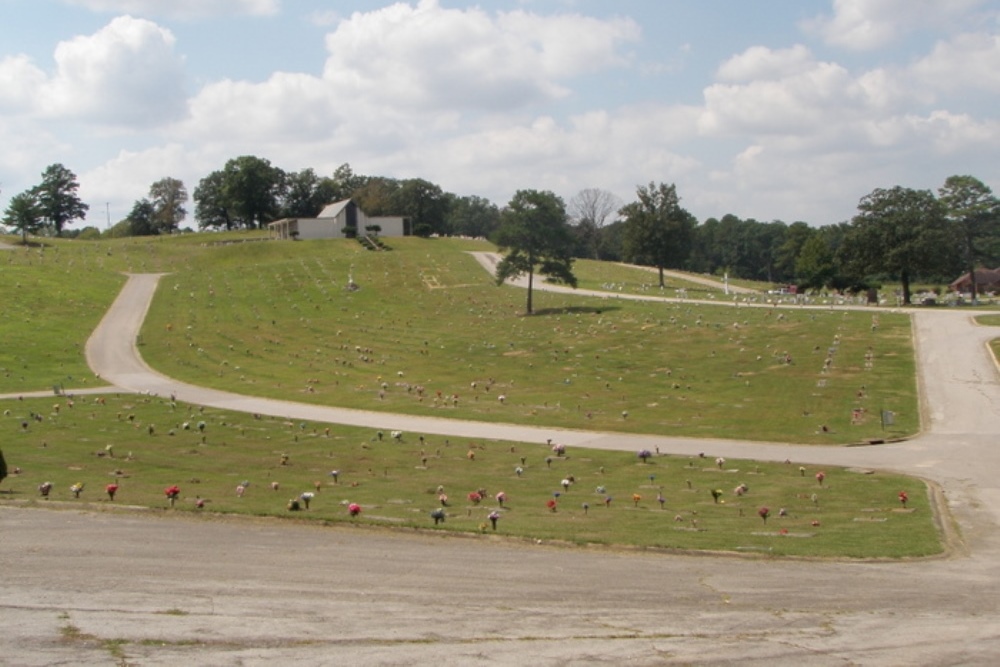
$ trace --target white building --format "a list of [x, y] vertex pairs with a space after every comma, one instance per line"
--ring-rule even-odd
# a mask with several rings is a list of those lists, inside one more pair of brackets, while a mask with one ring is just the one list
[[[272, 239], [315, 239], [348, 238], [345, 228], [353, 228], [357, 235], [375, 235], [385, 237], [407, 236], [411, 234], [409, 221], [401, 216], [381, 217], [369, 217], [353, 200], [349, 199], [327, 205], [316, 218], [286, 218], [267, 224]], [[378, 227], [377, 233], [373, 228]]]

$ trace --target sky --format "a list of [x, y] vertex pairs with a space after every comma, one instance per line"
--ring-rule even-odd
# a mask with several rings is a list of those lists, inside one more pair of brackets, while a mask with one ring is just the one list
[[[877, 188], [900, 186], [936, 191], [951, 174], [970, 174], [1000, 192], [1000, 1], [991, 0], [443, 0], [0, 0], [0, 211], [18, 193], [37, 185], [46, 166], [59, 162], [78, 175], [80, 197], [91, 207], [86, 223], [102, 229], [123, 219], [157, 179], [178, 178], [192, 195], [200, 180], [240, 155], [255, 155], [289, 172], [310, 168], [325, 176], [347, 162], [357, 174], [426, 179], [459, 196], [478, 195], [503, 206], [518, 189], [551, 190], [568, 201], [585, 188], [605, 189], [629, 203], [640, 184], [674, 183], [683, 206], [700, 220], [724, 216], [823, 225], [851, 220], [860, 199]], [[185, 226], [195, 227], [192, 200]]]

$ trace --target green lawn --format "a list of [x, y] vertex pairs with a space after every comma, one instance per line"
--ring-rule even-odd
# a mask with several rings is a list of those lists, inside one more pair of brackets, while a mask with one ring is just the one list
[[[458, 418], [603, 430], [809, 443], [844, 443], [917, 432], [918, 418], [909, 319], [891, 313], [769, 309], [677, 303], [651, 303], [535, 292], [536, 316], [523, 317], [525, 290], [497, 286], [464, 250], [488, 246], [451, 240], [391, 239], [392, 252], [372, 253], [343, 240], [224, 247], [209, 255], [192, 256], [163, 282], [143, 332], [143, 354], [151, 365], [169, 375], [222, 389], [331, 405]], [[893, 433], [882, 433], [879, 414], [883, 409], [897, 413]], [[344, 289], [350, 276], [362, 287], [357, 292]], [[582, 265], [581, 278], [588, 280], [589, 265]]]
[[[130, 272], [166, 272], [142, 333], [141, 351], [152, 367], [182, 380], [250, 394], [340, 406], [469, 419], [628, 432], [833, 444], [915, 433], [918, 424], [909, 319], [881, 311], [783, 310], [685, 303], [655, 303], [535, 292], [536, 316], [524, 317], [524, 290], [497, 286], [465, 251], [492, 249], [488, 244], [460, 240], [390, 239], [391, 252], [371, 252], [352, 241], [258, 242], [260, 234], [202, 234], [170, 238], [86, 242], [57, 240], [0, 254], [0, 287], [10, 298], [0, 358], [0, 393], [97, 385], [83, 358], [83, 345]], [[443, 531], [490, 531], [488, 512], [499, 510], [497, 532], [517, 538], [682, 549], [764, 552], [771, 554], [894, 558], [939, 553], [941, 548], [922, 481], [896, 476], [828, 468], [821, 487], [812, 468], [744, 461], [653, 456], [644, 464], [634, 453], [576, 450], [559, 457], [540, 443], [469, 442], [407, 433], [400, 443], [363, 429], [255, 418], [133, 395], [5, 401], [3, 450], [13, 473], [0, 487], [3, 502], [109, 506], [104, 486], [119, 483], [115, 504], [166, 509], [164, 488], [177, 483], [182, 494], [175, 510], [301, 517]], [[656, 275], [617, 265], [579, 262], [580, 285], [629, 285], [649, 292], [636, 279]], [[438, 487], [449, 496], [448, 518], [435, 528], [429, 513], [439, 506]], [[308, 511], [288, 512], [288, 500], [310, 490], [317, 495]], [[895, 431], [883, 434], [878, 415], [883, 408], [896, 412]], [[485, 488], [488, 499], [473, 506], [467, 494]], [[54, 485], [47, 501], [36, 490], [44, 480]], [[352, 520], [345, 508], [355, 501], [363, 510]], [[86, 485], [77, 500], [69, 490], [75, 482]], [[501, 510], [494, 499], [499, 490], [509, 497]], [[763, 505], [772, 511], [766, 525], [757, 512]], [[251, 482], [241, 498], [234, 491], [242, 480]], [[903, 489], [910, 494], [907, 509], [897, 499]]]
[[[561, 455], [543, 444], [458, 440], [406, 432], [399, 442], [372, 430], [299, 422], [198, 408], [157, 398], [112, 394], [6, 402], [1, 422], [5, 457], [13, 474], [1, 486], [0, 502], [66, 508], [151, 507], [166, 511], [247, 514], [453, 532], [491, 532], [489, 512], [498, 512], [497, 533], [511, 538], [673, 549], [748, 552], [787, 556], [886, 558], [925, 556], [941, 551], [924, 483], [910, 478], [867, 471], [826, 468], [822, 485], [817, 480], [818, 467], [776, 463], [651, 455], [645, 462], [634, 453], [569, 448]], [[314, 493], [308, 510], [288, 511], [288, 502], [306, 492]], [[448, 496], [445, 523], [435, 526], [430, 512], [441, 507], [440, 492]], [[181, 496], [171, 511], [163, 490], [177, 484]], [[484, 488], [485, 500], [473, 504], [468, 494]], [[44, 481], [53, 484], [47, 500], [37, 489]], [[354, 519], [348, 513], [349, 503], [359, 503], [362, 512]], [[118, 484], [114, 501], [109, 500], [105, 487]], [[910, 495], [906, 509], [897, 498], [900, 490]], [[762, 506], [771, 510], [766, 524], [758, 514]], [[73, 484], [84, 485], [77, 499], [70, 489]], [[495, 498], [500, 491], [507, 495], [502, 508]], [[748, 490], [741, 496], [734, 490], [743, 483]], [[241, 497], [236, 488], [248, 481]], [[722, 492], [716, 503], [711, 491]]]

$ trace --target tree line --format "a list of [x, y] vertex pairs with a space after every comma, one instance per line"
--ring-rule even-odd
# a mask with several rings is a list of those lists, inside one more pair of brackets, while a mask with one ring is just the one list
[[[516, 240], [534, 223], [558, 242], [558, 257], [547, 251], [538, 256], [558, 259], [547, 267], [568, 282], [572, 257], [619, 261], [658, 267], [661, 287], [665, 282], [662, 271], [673, 269], [798, 286], [802, 290], [860, 291], [887, 281], [900, 282], [907, 303], [913, 281], [945, 282], [964, 272], [970, 273], [976, 296], [975, 267], [995, 266], [1000, 258], [1000, 205], [989, 187], [973, 176], [950, 176], [936, 193], [899, 186], [875, 189], [859, 201], [857, 214], [850, 221], [814, 228], [806, 222], [761, 221], [729, 215], [699, 221], [683, 207], [675, 184], [653, 183], [637, 186], [634, 200], [626, 203], [608, 191], [587, 187], [567, 202], [549, 191], [521, 190], [502, 208], [483, 197], [455, 195], [422, 178], [404, 179], [356, 174], [347, 162], [325, 177], [309, 168], [289, 173], [256, 156], [239, 156], [200, 180], [193, 194], [195, 221], [199, 229], [258, 229], [279, 218], [314, 217], [329, 203], [351, 197], [369, 214], [407, 216], [415, 235], [457, 235], [487, 238], [508, 249], [520, 247]], [[45, 169], [40, 184], [11, 198], [2, 223], [22, 234], [70, 234], [84, 238], [178, 233], [187, 215], [188, 192], [181, 180], [165, 177], [152, 184], [146, 197], [137, 200], [125, 218], [103, 233], [93, 227], [78, 231], [65, 229], [68, 224], [85, 216], [89, 207], [78, 198], [76, 175], [59, 163]], [[522, 269], [535, 259], [532, 253], [512, 257]]]

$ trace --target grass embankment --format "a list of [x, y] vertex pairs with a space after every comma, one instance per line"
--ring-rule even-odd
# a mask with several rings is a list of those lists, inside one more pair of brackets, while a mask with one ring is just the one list
[[[635, 301], [535, 292], [536, 316], [523, 317], [525, 290], [496, 287], [477, 263], [461, 250], [488, 246], [449, 240], [391, 239], [391, 252], [373, 253], [347, 241], [233, 245], [205, 255], [190, 255], [163, 283], [143, 329], [143, 355], [152, 366], [169, 375], [226, 390], [331, 405], [456, 418], [602, 430], [808, 443], [842, 443], [914, 433], [919, 428], [909, 318], [888, 313], [794, 310]], [[892, 410], [897, 416], [891, 433], [882, 432], [880, 410]], [[357, 292], [345, 289], [349, 276], [361, 287]], [[580, 274], [586, 278], [590, 263], [580, 263]]]
[[[899, 433], [916, 430], [913, 366], [907, 319], [886, 314], [772, 310], [631, 301], [536, 293], [537, 316], [523, 317], [524, 290], [497, 287], [462, 250], [490, 247], [463, 241], [392, 240], [392, 252], [372, 253], [349, 241], [215, 245], [230, 234], [90, 243], [49, 240], [45, 246], [1, 254], [0, 288], [13, 295], [18, 316], [4, 320], [7, 345], [0, 352], [0, 392], [88, 385], [82, 345], [120, 288], [124, 272], [167, 272], [143, 333], [142, 353], [154, 367], [177, 378], [247, 393], [319, 403], [452, 417], [625, 431], [813, 442], [845, 442], [880, 434], [877, 409], [895, 409]], [[441, 485], [450, 497], [447, 520], [437, 530], [478, 531], [492, 509], [499, 509], [498, 533], [525, 538], [688, 549], [762, 551], [777, 554], [867, 557], [923, 556], [940, 550], [923, 482], [899, 477], [828, 469], [821, 487], [812, 468], [738, 461], [652, 457], [645, 465], [632, 453], [572, 450], [563, 458], [540, 444], [454, 441], [408, 433], [400, 443], [377, 440], [373, 432], [345, 427], [297, 423], [205, 410], [148, 397], [106, 395], [103, 402], [85, 396], [8, 402], [2, 419], [8, 465], [23, 469], [3, 483], [3, 500], [110, 504], [103, 487], [114, 480], [121, 486], [114, 503], [165, 508], [164, 487], [175, 484], [183, 489], [176, 510], [194, 510], [196, 495], [206, 500], [205, 510], [348, 521], [345, 503], [358, 502], [363, 510], [354, 522], [429, 528]], [[580, 281], [629, 282], [636, 270], [580, 262]], [[317, 495], [308, 511], [289, 513], [287, 500], [310, 489]], [[487, 500], [472, 506], [467, 493], [486, 488]], [[52, 482], [51, 501], [41, 501], [36, 487]], [[904, 512], [896, 495], [907, 489], [911, 506]], [[73, 483], [86, 484], [78, 500], [68, 490]], [[756, 513], [762, 505], [772, 510], [766, 525]], [[494, 499], [499, 490], [509, 495], [502, 511]], [[354, 292], [344, 289], [350, 276], [362, 287]], [[241, 498], [234, 490], [244, 480], [251, 483]], [[750, 490], [741, 497], [732, 491], [743, 482]], [[724, 492], [715, 504], [710, 490]]]
[[[399, 442], [368, 429], [333, 427], [198, 408], [153, 397], [110, 395], [8, 402], [1, 422], [8, 465], [22, 469], [4, 482], [4, 501], [79, 507], [139, 506], [178, 512], [210, 512], [276, 516], [443, 531], [493, 533], [488, 514], [498, 512], [496, 534], [518, 538], [673, 549], [747, 552], [789, 556], [888, 558], [923, 556], [941, 552], [924, 483], [898, 475], [741, 460], [716, 461], [712, 455], [688, 458], [652, 455], [645, 462], [633, 453], [568, 448], [562, 456], [543, 444], [460, 440], [406, 432]], [[288, 502], [306, 492], [315, 494], [306, 510], [288, 511]], [[430, 512], [441, 507], [440, 494], [448, 495], [445, 521], [435, 526]], [[163, 490], [176, 484], [182, 492], [172, 511]], [[45, 481], [53, 484], [47, 500], [41, 497], [37, 487]], [[484, 489], [486, 498], [474, 504], [468, 494]], [[112, 502], [104, 488], [113, 482], [119, 487]], [[349, 517], [349, 503], [362, 507], [358, 517]], [[900, 490], [909, 493], [907, 508], [898, 499]], [[766, 523], [758, 514], [762, 506], [771, 511]], [[70, 491], [73, 484], [84, 485], [78, 498]], [[748, 490], [741, 496], [734, 490], [743, 483]], [[495, 496], [506, 493], [502, 507]], [[246, 483], [241, 497], [236, 488]]]

